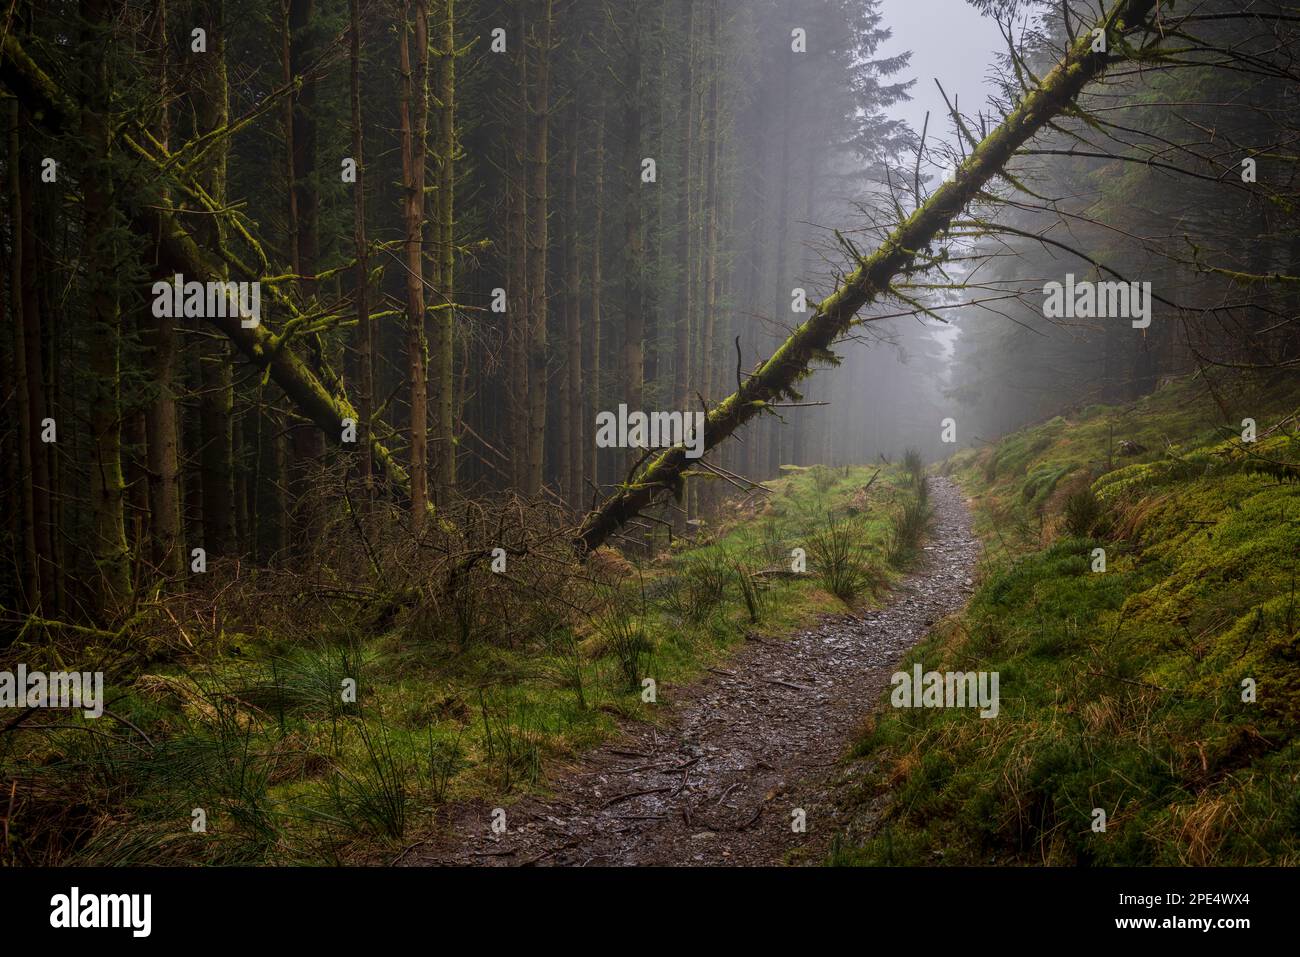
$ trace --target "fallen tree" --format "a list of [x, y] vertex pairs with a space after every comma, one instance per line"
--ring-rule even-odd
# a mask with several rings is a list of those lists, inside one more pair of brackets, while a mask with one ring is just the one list
[[[228, 337], [253, 366], [266, 370], [295, 408], [336, 444], [340, 443], [344, 418], [357, 419], [358, 413], [339, 388], [332, 389], [289, 344], [290, 332], [277, 335], [262, 325], [245, 326], [236, 309], [225, 309], [226, 315], [207, 315], [203, 318]], [[130, 215], [131, 230], [147, 240], [150, 267], [155, 277], [169, 279], [175, 272], [202, 282], [227, 280], [210, 253], [195, 243], [156, 185], [142, 187], [143, 195]], [[18, 38], [11, 33], [5, 36], [0, 52], [0, 81], [16, 97], [36, 123], [53, 136], [78, 129], [79, 109], [57, 84], [24, 50]], [[409, 477], [392, 452], [367, 429], [376, 470], [402, 494], [409, 495]], [[286, 297], [272, 292], [272, 297], [292, 315], [296, 312]], [[248, 274], [250, 281], [260, 277]]]
[[[942, 235], [966, 206], [979, 195], [989, 181], [1000, 174], [1022, 146], [1057, 117], [1070, 111], [1076, 97], [1114, 63], [1141, 59], [1148, 51], [1146, 45], [1155, 28], [1157, 0], [1117, 0], [1096, 26], [1101, 33], [1084, 32], [1068, 49], [1062, 59], [982, 141], [978, 143], [953, 175], [892, 232], [872, 255], [858, 258], [856, 267], [767, 360], [706, 415], [704, 450], [714, 448], [747, 421], [765, 411], [775, 401], [795, 397], [794, 385], [810, 373], [811, 363], [849, 330], [858, 311], [887, 292], [894, 278], [917, 267], [921, 251]], [[612, 496], [587, 515], [577, 534], [576, 547], [584, 553], [598, 547], [623, 525], [664, 494], [680, 491], [689, 462], [683, 445], [660, 452]]]

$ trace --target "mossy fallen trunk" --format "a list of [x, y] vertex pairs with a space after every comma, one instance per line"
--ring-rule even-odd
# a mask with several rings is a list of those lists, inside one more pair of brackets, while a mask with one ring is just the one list
[[[302, 415], [314, 422], [333, 443], [341, 442], [343, 418], [358, 419], [357, 411], [344, 395], [335, 395], [297, 353], [261, 324], [247, 329], [232, 309], [230, 316], [209, 316], [205, 319], [227, 336], [253, 365], [266, 370]], [[150, 266], [158, 277], [181, 272], [188, 280], [217, 281], [227, 278], [209, 253], [201, 248], [168, 210], [169, 205], [161, 195], [147, 198], [131, 214], [131, 228], [150, 242]], [[17, 37], [9, 34], [0, 49], [0, 81], [25, 106], [35, 121], [53, 135], [77, 130], [79, 110], [59, 86], [25, 51]], [[388, 448], [371, 436], [369, 441], [376, 468], [402, 494], [409, 495], [409, 477]]]
[[[1070, 105], [1087, 84], [1103, 74], [1110, 65], [1127, 60], [1128, 42], [1151, 29], [1156, 0], [1118, 0], [1098, 26], [1105, 31], [1107, 52], [1094, 52], [1092, 35], [1086, 32], [1042, 81], [969, 155], [950, 180], [942, 184], [907, 220], [894, 229], [874, 253], [860, 260], [857, 267], [795, 332], [738, 389], [710, 411], [706, 419], [704, 448], [713, 448], [774, 401], [791, 396], [794, 385], [809, 372], [810, 362], [848, 331], [856, 313], [886, 292], [894, 278], [914, 264], [920, 251], [941, 235], [953, 220], [1006, 165], [1019, 148]], [[583, 552], [599, 547], [614, 532], [665, 492], [679, 490], [689, 461], [680, 445], [655, 456], [629, 483], [586, 517], [578, 532], [576, 546]]]

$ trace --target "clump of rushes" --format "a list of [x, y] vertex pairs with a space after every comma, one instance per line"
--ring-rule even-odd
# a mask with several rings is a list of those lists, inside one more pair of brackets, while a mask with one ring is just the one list
[[904, 468], [912, 477], [914, 483], [919, 484], [923, 483], [924, 473], [924, 463], [922, 459], [921, 454], [918, 450], [908, 447], [904, 453], [902, 463]]
[[808, 553], [818, 577], [825, 589], [849, 605], [864, 591], [875, 584], [876, 579], [861, 529], [852, 518], [836, 519], [828, 513], [824, 522], [812, 532], [809, 538]]
[[887, 539], [886, 553], [889, 563], [896, 568], [905, 567], [916, 559], [930, 522], [932, 515], [928, 502], [928, 486], [918, 452], [909, 449], [905, 455], [904, 461], [911, 479], [911, 494], [892, 518], [892, 526]]
[[730, 564], [738, 585], [751, 624], [758, 624], [766, 617], [768, 600], [768, 594], [763, 584], [754, 577], [754, 569], [738, 559], [732, 558]]

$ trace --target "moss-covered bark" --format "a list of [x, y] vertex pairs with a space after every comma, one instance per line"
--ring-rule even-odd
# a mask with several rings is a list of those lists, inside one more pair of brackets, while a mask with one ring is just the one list
[[[229, 338], [238, 350], [255, 366], [266, 370], [292, 403], [336, 443], [341, 437], [341, 419], [358, 415], [346, 396], [333, 394], [301, 358], [263, 325], [245, 329], [237, 315], [224, 317], [208, 317], [207, 321]], [[201, 248], [170, 212], [162, 197], [145, 197], [146, 202], [132, 212], [131, 228], [150, 240], [151, 264], [163, 272], [180, 272], [190, 279], [205, 281], [220, 279], [223, 271], [216, 257]], [[33, 120], [56, 134], [77, 124], [78, 110], [48, 74], [28, 56], [16, 36], [7, 36], [0, 51], [0, 80], [31, 113]], [[386, 445], [371, 437], [370, 446], [377, 472], [404, 494], [409, 495], [409, 476]]]
[[[1149, 28], [1156, 0], [1117, 0], [1100, 26], [1106, 29], [1109, 53], [1092, 52], [1092, 36], [1086, 32], [1067, 52], [1063, 59], [973, 151], [948, 179], [912, 215], [895, 228], [876, 251], [860, 260], [857, 267], [816, 310], [739, 388], [710, 411], [705, 426], [705, 449], [712, 449], [774, 401], [789, 396], [794, 385], [809, 372], [810, 362], [849, 330], [856, 312], [888, 291], [891, 281], [915, 262], [919, 251], [941, 236], [954, 218], [1012, 158], [1018, 149], [1070, 105], [1088, 83], [1100, 76], [1110, 64], [1124, 59], [1125, 41]], [[689, 461], [680, 445], [657, 455], [620, 491], [587, 516], [578, 532], [577, 545], [581, 550], [592, 550], [661, 494], [681, 487]]]

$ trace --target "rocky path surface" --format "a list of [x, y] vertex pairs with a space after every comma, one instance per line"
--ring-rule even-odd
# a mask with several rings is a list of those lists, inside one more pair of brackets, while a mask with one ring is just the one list
[[[551, 780], [552, 798], [527, 798], [507, 808], [506, 833], [492, 833], [492, 807], [482, 803], [454, 807], [443, 833], [404, 852], [399, 862], [406, 865], [760, 865], [821, 862], [838, 827], [831, 773], [855, 731], [879, 701], [898, 660], [939, 619], [961, 607], [971, 591], [979, 544], [971, 533], [969, 512], [957, 487], [945, 478], [929, 479], [934, 521], [922, 563], [892, 591], [888, 605], [859, 616], [836, 616], [787, 640], [751, 640], [701, 682], [670, 691], [672, 718], [666, 728], [629, 722], [621, 736], [584, 755], [576, 769]], [[805, 831], [793, 830], [797, 810], [803, 810]]]

